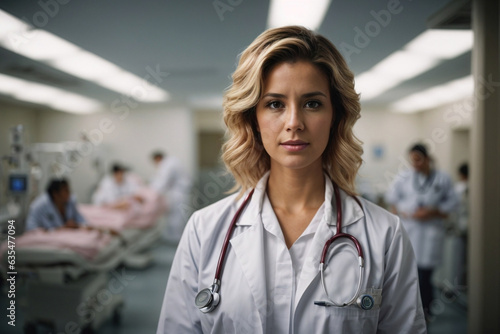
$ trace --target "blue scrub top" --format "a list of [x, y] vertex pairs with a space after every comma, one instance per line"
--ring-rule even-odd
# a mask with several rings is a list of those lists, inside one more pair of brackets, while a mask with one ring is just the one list
[[[30, 207], [26, 223], [26, 231], [31, 230], [36, 228], [53, 229], [61, 227], [65, 224], [61, 215], [47, 193], [44, 193], [36, 198], [32, 203]], [[85, 225], [84, 219], [78, 211], [76, 207], [76, 201], [72, 196], [66, 204], [65, 211], [66, 221], [71, 220], [75, 221], [78, 225]]]

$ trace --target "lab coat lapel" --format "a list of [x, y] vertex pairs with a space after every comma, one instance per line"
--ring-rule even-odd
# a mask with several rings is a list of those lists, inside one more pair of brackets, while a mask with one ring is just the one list
[[333, 189], [332, 183], [327, 175], [325, 175], [325, 193], [324, 212], [319, 225], [316, 231], [304, 263], [297, 287], [294, 307], [296, 308], [301, 298], [306, 290], [311, 284], [314, 279], [319, 275], [319, 264], [322, 251], [326, 241], [334, 235], [335, 231], [335, 226], [330, 225], [330, 222], [334, 216], [334, 212], [335, 208], [332, 207]]
[[323, 220], [318, 227], [309, 250], [304, 264], [302, 270], [297, 287], [294, 309], [296, 308], [301, 298], [314, 279], [319, 275], [319, 266], [321, 254], [326, 241], [334, 235], [335, 228], [330, 226]]
[[236, 226], [249, 226], [246, 230], [231, 239], [230, 243], [233, 250], [246, 278], [260, 316], [263, 332], [266, 327], [266, 311], [267, 307], [266, 286], [266, 274], [262, 267], [265, 261], [264, 247], [258, 246], [264, 244], [264, 230], [260, 214], [260, 209], [262, 198], [262, 191], [256, 186], [256, 190], [248, 206], [246, 212], [243, 212], [241, 219]]

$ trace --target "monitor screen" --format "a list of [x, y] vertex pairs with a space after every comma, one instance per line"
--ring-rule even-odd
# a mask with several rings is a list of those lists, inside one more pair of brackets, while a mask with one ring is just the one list
[[26, 192], [27, 190], [27, 176], [25, 175], [10, 175], [9, 178], [9, 190], [12, 192]]

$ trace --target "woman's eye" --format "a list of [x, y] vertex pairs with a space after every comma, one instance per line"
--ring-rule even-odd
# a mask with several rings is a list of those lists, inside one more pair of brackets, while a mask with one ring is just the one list
[[269, 102], [267, 106], [272, 109], [278, 109], [283, 107], [283, 105], [278, 101], [273, 101]]
[[321, 103], [317, 101], [310, 101], [305, 104], [305, 106], [306, 108], [315, 109], [319, 108], [321, 105]]

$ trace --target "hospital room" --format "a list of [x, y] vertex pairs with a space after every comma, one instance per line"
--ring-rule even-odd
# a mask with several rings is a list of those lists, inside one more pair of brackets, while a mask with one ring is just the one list
[[1, 0], [0, 13], [0, 333], [18, 334], [261, 333], [406, 333], [452, 334], [500, 333], [500, 223], [500, 3], [495, 0], [212, 0], [166, 1]]

